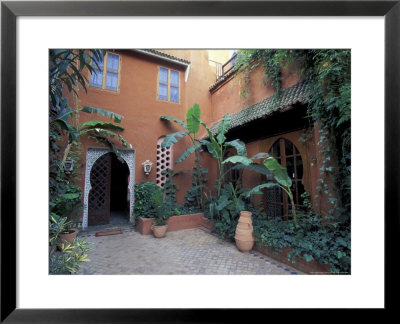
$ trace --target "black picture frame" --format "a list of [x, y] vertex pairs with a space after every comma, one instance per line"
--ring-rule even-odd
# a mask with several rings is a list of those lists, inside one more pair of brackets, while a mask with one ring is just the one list
[[[16, 20], [18, 16], [384, 16], [385, 20], [385, 177], [385, 189], [385, 311], [396, 308], [395, 290], [398, 285], [394, 264], [398, 251], [394, 238], [399, 238], [400, 193], [399, 188], [400, 177], [399, 168], [400, 145], [399, 141], [400, 115], [400, 0], [393, 1], [159, 1], [97, 2], [93, 7], [93, 2], [31, 1], [1, 2], [1, 188], [1, 322], [10, 323], [100, 323], [157, 322], [225, 322], [230, 318], [235, 319], [242, 310], [213, 310], [212, 314], [203, 310], [166, 310], [103, 309], [99, 310], [89, 309], [16, 309], [16, 277], [16, 161], [16, 81]], [[373, 190], [383, 190], [383, 188], [373, 188]]]

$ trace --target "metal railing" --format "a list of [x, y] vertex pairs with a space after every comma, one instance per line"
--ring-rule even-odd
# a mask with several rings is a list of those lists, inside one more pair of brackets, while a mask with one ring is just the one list
[[235, 67], [236, 60], [237, 54], [234, 54], [226, 63], [222, 64], [220, 63], [216, 64], [217, 80], [217, 81], [222, 78]]

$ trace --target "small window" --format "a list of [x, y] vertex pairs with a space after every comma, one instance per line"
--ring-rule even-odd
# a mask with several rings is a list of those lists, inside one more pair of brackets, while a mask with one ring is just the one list
[[118, 91], [119, 83], [120, 60], [120, 56], [116, 54], [107, 52], [103, 58], [103, 60], [96, 65], [93, 61], [92, 66], [95, 70], [91, 75], [91, 79], [90, 84], [91, 86], [109, 90], [114, 91]]
[[179, 103], [180, 91], [179, 72], [165, 68], [161, 67], [159, 68], [158, 85], [158, 99], [173, 102]]

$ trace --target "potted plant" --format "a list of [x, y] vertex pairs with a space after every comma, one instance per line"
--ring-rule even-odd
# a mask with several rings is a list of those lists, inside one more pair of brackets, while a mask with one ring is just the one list
[[67, 217], [62, 217], [54, 213], [50, 213], [50, 244], [53, 246], [57, 246], [58, 249], [62, 251], [65, 243], [71, 244], [78, 234], [78, 229], [71, 228], [72, 222], [68, 221]]
[[152, 196], [152, 202], [154, 207], [155, 213], [155, 218], [153, 221], [152, 229], [153, 231], [153, 235], [157, 238], [159, 238], [164, 237], [167, 231], [168, 227], [167, 220], [169, 217], [167, 213], [165, 212], [164, 203], [164, 197], [163, 190], [160, 188], [157, 189]]
[[74, 228], [71, 228], [72, 222], [65, 217], [61, 217], [55, 213], [51, 213], [50, 222], [50, 243], [55, 243], [59, 250], [63, 250], [63, 247], [65, 243], [71, 244], [76, 237], [78, 233], [78, 229]]
[[70, 225], [73, 223], [69, 223], [63, 232], [60, 233], [59, 238], [60, 244], [67, 242], [71, 244], [72, 244], [73, 240], [76, 238], [79, 231], [77, 228], [70, 228]]

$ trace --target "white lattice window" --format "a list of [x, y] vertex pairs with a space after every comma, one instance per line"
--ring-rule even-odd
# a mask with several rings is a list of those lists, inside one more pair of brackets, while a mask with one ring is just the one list
[[164, 173], [167, 169], [172, 169], [172, 147], [167, 148], [163, 148], [161, 145], [165, 137], [161, 137], [157, 142], [157, 159], [156, 178], [156, 182], [158, 186], [163, 187], [166, 181], [167, 177]]

